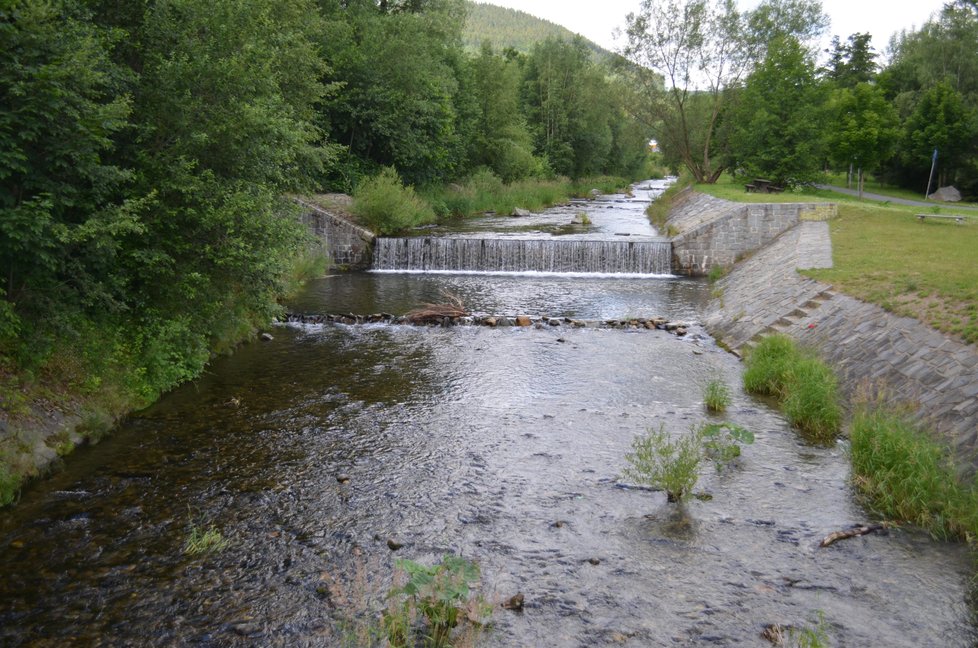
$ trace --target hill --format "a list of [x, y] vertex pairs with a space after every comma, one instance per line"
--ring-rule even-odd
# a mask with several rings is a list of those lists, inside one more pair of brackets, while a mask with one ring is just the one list
[[[465, 31], [463, 35], [466, 48], [475, 52], [486, 39], [498, 50], [511, 47], [520, 52], [528, 53], [535, 43], [553, 37], [570, 40], [579, 35], [558, 24], [539, 18], [525, 12], [493, 5], [468, 1], [466, 5], [468, 16]], [[604, 60], [617, 55], [585, 38], [586, 45], [594, 52], [595, 60]]]

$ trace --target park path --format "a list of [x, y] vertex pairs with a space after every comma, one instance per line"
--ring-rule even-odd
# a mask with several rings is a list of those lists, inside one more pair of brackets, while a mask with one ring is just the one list
[[[964, 205], [906, 199], [888, 196], [868, 192], [864, 191], [862, 197], [865, 199], [910, 206], [931, 207], [938, 206], [952, 208], [958, 210], [964, 210], [977, 211], [978, 207]], [[825, 184], [816, 184], [815, 186], [819, 189], [831, 191], [854, 197], [859, 197], [858, 190], [851, 189]]]

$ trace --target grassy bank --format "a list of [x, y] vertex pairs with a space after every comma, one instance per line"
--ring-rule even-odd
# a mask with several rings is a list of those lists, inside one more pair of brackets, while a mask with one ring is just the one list
[[[36, 332], [32, 340], [23, 340], [20, 349], [3, 349], [0, 358], [0, 508], [15, 501], [24, 481], [36, 476], [80, 444], [99, 442], [123, 414], [151, 405], [164, 392], [199, 375], [212, 357], [229, 351], [267, 325], [276, 309], [273, 303], [257, 305], [235, 300], [230, 294], [222, 305], [223, 316], [208, 336], [178, 327], [174, 321], [155, 326], [150, 313], [142, 317], [105, 317], [98, 319], [75, 313], [66, 313], [56, 322], [49, 323], [58, 330]], [[295, 291], [309, 279], [324, 273], [327, 261], [318, 246], [311, 244], [284, 260], [275, 293], [283, 297]]]
[[[857, 404], [849, 423], [853, 482], [869, 508], [884, 519], [919, 526], [940, 539], [978, 540], [978, 483], [962, 481], [953, 465], [949, 451], [902, 413], [879, 401], [867, 401]], [[789, 337], [773, 334], [762, 339], [747, 356], [743, 378], [745, 389], [751, 393], [774, 396], [790, 421], [799, 428], [808, 441], [820, 444], [833, 443], [842, 426], [843, 419], [833, 371], [811, 352], [800, 347]]]
[[742, 185], [725, 176], [717, 185], [696, 185], [697, 190], [724, 199], [743, 202], [792, 202], [831, 201], [839, 204], [839, 217], [830, 223], [834, 268], [805, 271], [805, 275], [833, 285], [837, 290], [879, 306], [898, 315], [916, 318], [934, 328], [971, 344], [978, 344], [978, 265], [975, 261], [975, 252], [978, 248], [978, 214], [963, 225], [943, 220], [918, 220], [916, 213], [955, 214], [953, 207], [911, 207], [851, 198], [833, 192], [814, 189], [804, 189], [778, 194], [747, 194]]
[[946, 451], [926, 433], [899, 413], [887, 411], [878, 406], [865, 406], [858, 410], [851, 423], [851, 453], [854, 483], [866, 500], [867, 505], [885, 519], [908, 522], [926, 529], [937, 538], [973, 541], [978, 538], [978, 487], [974, 482], [966, 483], [959, 479]]
[[788, 420], [799, 429], [808, 440], [821, 444], [831, 444], [840, 431], [842, 416], [836, 379], [830, 368], [809, 351], [801, 348], [789, 337], [781, 335], [764, 337], [746, 357], [746, 369], [743, 376], [745, 389], [750, 393], [776, 397]]

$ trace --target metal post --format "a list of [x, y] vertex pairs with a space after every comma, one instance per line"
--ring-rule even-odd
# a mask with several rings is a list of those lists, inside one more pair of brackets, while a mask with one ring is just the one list
[[930, 172], [927, 188], [925, 195], [925, 200], [929, 200], [929, 196], [931, 192], [931, 186], [938, 156], [938, 150], [935, 148], [933, 152], [932, 159], [932, 166]]

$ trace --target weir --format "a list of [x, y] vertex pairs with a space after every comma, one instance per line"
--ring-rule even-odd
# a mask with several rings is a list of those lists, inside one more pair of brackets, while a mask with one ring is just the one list
[[407, 271], [521, 272], [668, 275], [671, 270], [671, 247], [669, 242], [649, 240], [578, 240], [486, 238], [411, 237], [407, 238], [377, 238], [372, 268], [376, 270]]

